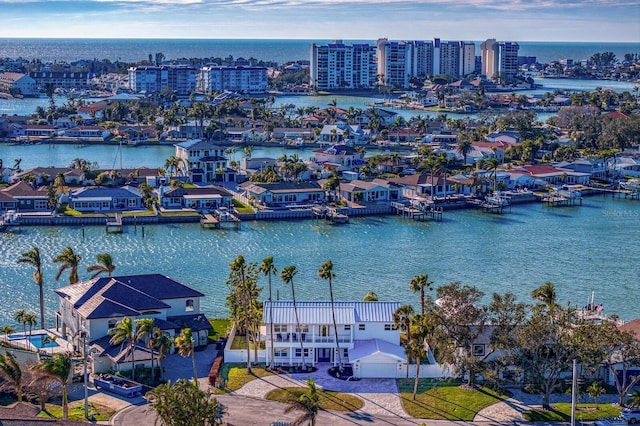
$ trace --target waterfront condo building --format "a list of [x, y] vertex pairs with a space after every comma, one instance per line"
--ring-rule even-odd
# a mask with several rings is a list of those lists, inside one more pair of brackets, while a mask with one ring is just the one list
[[9, 72], [0, 73], [0, 92], [3, 92], [13, 94], [19, 94], [23, 96], [34, 96], [38, 94], [35, 80], [28, 75], [19, 73]]
[[39, 90], [44, 91], [45, 87], [49, 84], [56, 89], [88, 89], [90, 86], [90, 73], [86, 72], [53, 71], [52, 71], [35, 71], [29, 73], [29, 76], [34, 79], [36, 85]]
[[512, 82], [518, 73], [518, 55], [519, 47], [518, 43], [512, 42], [497, 42], [496, 39], [489, 39], [481, 44], [482, 60], [482, 74], [491, 79], [502, 84], [507, 84]]
[[136, 93], [157, 94], [166, 88], [180, 96], [185, 96], [196, 91], [197, 73], [196, 68], [187, 66], [162, 66], [158, 67], [152, 66], [129, 67], [129, 89]]
[[228, 91], [233, 91], [247, 93], [263, 93], [267, 91], [268, 83], [267, 67], [247, 67], [239, 66], [235, 67], [213, 66], [206, 66], [200, 69], [198, 87], [202, 93], [210, 93]]
[[437, 38], [433, 41], [434, 49], [434, 65], [432, 75], [442, 74], [449, 75], [457, 79], [467, 76], [475, 71], [475, 45], [473, 42], [459, 41], [442, 41]]
[[377, 68], [376, 47], [368, 44], [359, 44], [347, 45], [338, 40], [333, 43], [324, 45], [311, 44], [310, 85], [317, 90], [342, 89], [371, 89], [377, 86]]

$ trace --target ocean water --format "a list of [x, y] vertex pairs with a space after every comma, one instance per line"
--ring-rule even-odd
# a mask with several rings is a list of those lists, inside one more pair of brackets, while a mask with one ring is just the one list
[[[134, 62], [148, 59], [149, 54], [162, 52], [167, 59], [217, 57], [226, 57], [231, 55], [235, 58], [242, 57], [246, 59], [251, 57], [261, 60], [275, 61], [280, 64], [298, 60], [309, 60], [311, 43], [326, 44], [332, 40], [309, 40], [295, 39], [291, 40], [271, 39], [45, 39], [23, 38], [0, 38], [0, 57], [35, 59], [46, 61], [64, 60], [69, 62], [85, 59], [108, 59], [113, 62], [118, 61]], [[640, 43], [609, 43], [545, 42], [511, 40], [520, 43], [520, 56], [536, 56], [541, 63], [568, 58], [576, 60], [589, 59], [593, 53], [611, 51], [620, 59], [627, 53], [640, 53]], [[375, 40], [344, 40], [345, 43], [364, 43], [375, 44]], [[480, 41], [476, 41], [476, 55], [480, 55]]]
[[[408, 290], [409, 281], [417, 274], [428, 273], [436, 287], [454, 281], [477, 286], [489, 297], [492, 292], [514, 292], [521, 301], [532, 302], [530, 291], [548, 281], [555, 283], [560, 303], [585, 306], [594, 291], [596, 302], [604, 304], [605, 312], [630, 320], [637, 317], [640, 252], [636, 249], [640, 236], [640, 203], [597, 196], [585, 198], [582, 207], [551, 208], [536, 204], [518, 205], [502, 216], [473, 210], [445, 212], [442, 222], [418, 222], [393, 216], [353, 218], [348, 225], [334, 225], [310, 220], [242, 223], [241, 229], [202, 230], [198, 224], [146, 225], [143, 237], [141, 227], [126, 226], [123, 234], [105, 234], [104, 227], [31, 227], [0, 234], [0, 294], [4, 294], [0, 308], [0, 324], [14, 324], [15, 311], [21, 308], [38, 312], [38, 292], [29, 266], [15, 263], [19, 255], [37, 245], [42, 253], [47, 317], [48, 324], [52, 324], [58, 301], [53, 289], [67, 285], [67, 273], [56, 282], [57, 265], [51, 261], [69, 244], [82, 256], [80, 278], [88, 279], [86, 268], [94, 263], [97, 253], [109, 252], [117, 266], [115, 274], [162, 273], [206, 293], [201, 307], [209, 317], [226, 316], [225, 300], [230, 261], [242, 254], [249, 263], [272, 255], [279, 270], [288, 265], [295, 265], [299, 271], [294, 280], [299, 300], [323, 300], [328, 298], [328, 285], [317, 277], [317, 269], [330, 258], [335, 266], [334, 292], [339, 300], [360, 300], [371, 289], [382, 299], [418, 305], [419, 297]], [[282, 300], [290, 297], [288, 286], [276, 279], [274, 285]], [[263, 277], [261, 286], [268, 285]]]

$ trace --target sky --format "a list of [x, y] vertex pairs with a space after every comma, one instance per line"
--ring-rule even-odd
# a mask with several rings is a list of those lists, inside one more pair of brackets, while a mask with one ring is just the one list
[[490, 38], [519, 41], [626, 42], [640, 42], [640, 0], [380, 0], [376, 1], [354, 0], [0, 0], [0, 37], [87, 38], [123, 38], [332, 39], [376, 39], [382, 37], [401, 40], [422, 39], [479, 40]]

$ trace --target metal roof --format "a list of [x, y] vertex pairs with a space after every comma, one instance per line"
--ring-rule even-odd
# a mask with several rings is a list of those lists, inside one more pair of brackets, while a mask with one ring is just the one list
[[[401, 302], [345, 302], [339, 301], [334, 303], [337, 324], [351, 324], [369, 322], [377, 322], [388, 323], [393, 322], [393, 313], [401, 306]], [[328, 324], [333, 322], [332, 315], [331, 302], [327, 301], [317, 302], [302, 301], [296, 303], [300, 324]], [[273, 322], [279, 324], [296, 324], [295, 310], [292, 301], [273, 301]], [[266, 323], [270, 323], [270, 302], [265, 300], [264, 305], [263, 318]]]
[[354, 341], [354, 348], [349, 350], [349, 362], [352, 363], [377, 354], [382, 354], [390, 358], [400, 361], [406, 362], [407, 359], [405, 351], [401, 346], [385, 341], [378, 339], [371, 339], [369, 340], [358, 340]]

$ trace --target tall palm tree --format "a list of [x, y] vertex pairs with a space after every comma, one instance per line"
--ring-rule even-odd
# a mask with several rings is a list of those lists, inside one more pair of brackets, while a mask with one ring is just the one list
[[22, 253], [17, 262], [20, 263], [25, 263], [33, 266], [36, 270], [33, 275], [34, 281], [39, 288], [40, 317], [41, 328], [45, 330], [44, 301], [43, 276], [42, 273], [42, 265], [40, 253], [38, 247], [33, 247], [32, 249], [26, 252]]
[[[152, 342], [154, 349], [158, 350], [158, 366], [161, 367], [161, 362], [169, 352], [174, 343], [173, 339], [169, 336], [163, 333], [162, 332], [159, 336], [155, 336]], [[160, 368], [160, 377], [162, 380], [162, 368]]]
[[161, 335], [161, 332], [159, 328], [155, 326], [155, 321], [151, 318], [142, 318], [135, 321], [137, 331], [136, 334], [136, 341], [145, 341], [145, 347], [149, 349], [151, 353], [151, 362], [152, 384], [155, 380], [154, 363], [153, 340], [156, 329]]
[[22, 398], [23, 394], [22, 390], [23, 384], [23, 376], [21, 366], [10, 352], [5, 351], [5, 355], [0, 355], [0, 375], [17, 394], [18, 402], [22, 402]]
[[[296, 267], [292, 265], [285, 267], [281, 272], [281, 279], [285, 284], [290, 284], [292, 293], [292, 298], [296, 320], [296, 336], [300, 330], [300, 324], [295, 295], [295, 288], [293, 279], [297, 271]], [[298, 336], [301, 348], [302, 365], [303, 369], [305, 367], [304, 346], [301, 338]]]
[[63, 272], [68, 269], [70, 270], [69, 280], [70, 284], [74, 284], [79, 281], [78, 272], [79, 263], [82, 259], [80, 255], [76, 254], [70, 246], [67, 246], [60, 255], [53, 259], [55, 263], [62, 263], [55, 277], [56, 280], [58, 280]]
[[412, 318], [415, 314], [414, 308], [410, 305], [402, 305], [393, 313], [393, 324], [400, 332], [405, 333], [406, 341], [404, 344], [405, 352], [407, 356], [407, 363], [406, 376], [408, 379], [409, 367], [408, 369], [409, 361], [412, 356], [412, 343], [410, 326]]
[[36, 315], [31, 313], [27, 313], [24, 318], [25, 323], [29, 328], [29, 336], [31, 336], [33, 327], [37, 325], [37, 317]]
[[111, 337], [110, 342], [112, 344], [120, 344], [124, 346], [125, 342], [127, 343], [129, 352], [131, 357], [132, 379], [135, 380], [135, 345], [137, 342], [137, 337], [135, 324], [130, 317], [124, 317], [123, 319], [117, 322], [115, 326], [108, 331], [108, 333]]
[[192, 356], [193, 371], [194, 375], [193, 377], [194, 383], [197, 387], [197, 370], [195, 358], [195, 352], [194, 348], [195, 342], [190, 328], [182, 328], [180, 335], [175, 338], [174, 341], [176, 349], [181, 356], [185, 357]]
[[[239, 276], [240, 282], [235, 284], [240, 286], [240, 290], [238, 294], [241, 299], [242, 315], [241, 322], [242, 322], [245, 333], [247, 352], [247, 373], [251, 374], [250, 338], [249, 323], [249, 297], [246, 276], [246, 263], [244, 257], [240, 255], [230, 264], [231, 271]], [[236, 321], [240, 322], [240, 319], [236, 317]]]
[[274, 339], [273, 326], [273, 310], [272, 287], [272, 275], [278, 274], [278, 272], [274, 264], [273, 258], [274, 257], [270, 256], [264, 259], [263, 259], [259, 269], [259, 271], [268, 277], [269, 295], [269, 321], [270, 343], [271, 341], [270, 350], [270, 368], [274, 368], [274, 344], [273, 337]]
[[22, 324], [23, 328], [23, 334], [26, 334], [26, 319], [29, 314], [25, 309], [19, 309], [14, 316], [15, 321], [16, 321]]
[[332, 279], [335, 278], [335, 274], [333, 272], [333, 264], [331, 260], [326, 261], [318, 271], [318, 274], [321, 279], [328, 280], [330, 293], [330, 298], [332, 315], [333, 325], [336, 342], [337, 357], [339, 370], [342, 371], [342, 354], [340, 350], [337, 325], [335, 314], [335, 308], [333, 290], [332, 283]]
[[431, 290], [431, 286], [433, 282], [429, 280], [428, 274], [423, 274], [415, 276], [410, 282], [409, 289], [414, 293], [419, 292], [420, 296], [421, 314], [425, 314], [425, 288]]
[[63, 419], [68, 419], [68, 411], [67, 386], [70, 380], [72, 369], [72, 361], [70, 355], [66, 353], [56, 353], [50, 358], [42, 359], [39, 364], [34, 365], [33, 370], [58, 381], [62, 386], [62, 399]]
[[113, 272], [116, 268], [111, 255], [107, 253], [99, 253], [96, 257], [97, 264], [89, 266], [87, 269], [87, 272], [95, 272], [91, 277], [91, 279], [96, 278], [99, 274], [103, 273], [107, 273], [108, 277], [112, 277]]

